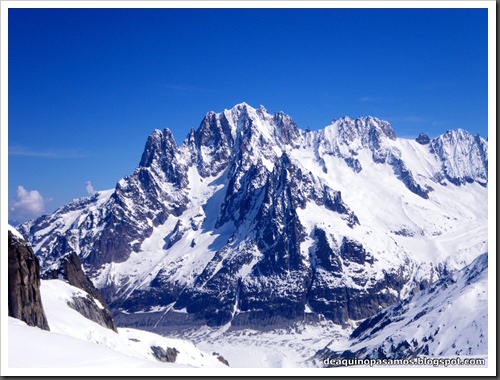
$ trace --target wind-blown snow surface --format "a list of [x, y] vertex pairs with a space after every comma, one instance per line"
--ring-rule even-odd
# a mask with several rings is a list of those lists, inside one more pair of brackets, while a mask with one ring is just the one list
[[[199, 367], [218, 368], [227, 367], [211, 354], [205, 353], [196, 348], [192, 343], [178, 339], [165, 338], [156, 334], [134, 329], [118, 328], [118, 334], [86, 318], [66, 304], [75, 296], [87, 296], [85, 292], [60, 280], [42, 280], [41, 291], [44, 308], [50, 327], [50, 332], [28, 326], [24, 322], [9, 317], [9, 368], [111, 368], [134, 367], [168, 368], [175, 367]], [[170, 347], [179, 351], [175, 363], [164, 363], [156, 360], [150, 346]]]
[[450, 131], [424, 143], [397, 138], [389, 122], [368, 116], [355, 119], [344, 117], [317, 131], [303, 131], [283, 112], [271, 114], [263, 107], [255, 109], [244, 103], [219, 113], [208, 112], [197, 131], [192, 130], [182, 145], [177, 145], [169, 130], [155, 131], [149, 136], [138, 168], [130, 175], [120, 180], [114, 189], [97, 193], [92, 197], [76, 200], [53, 213], [23, 225], [19, 229], [33, 246], [44, 267], [68, 251], [75, 251], [81, 258], [87, 272], [115, 312], [118, 323], [164, 333], [201, 326], [264, 329], [281, 329], [314, 316], [345, 326], [373, 315], [452, 272], [461, 269], [487, 250], [488, 142], [463, 130]]

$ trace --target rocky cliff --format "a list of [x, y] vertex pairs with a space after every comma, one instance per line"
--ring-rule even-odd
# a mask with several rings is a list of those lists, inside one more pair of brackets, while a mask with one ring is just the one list
[[70, 252], [60, 258], [53, 264], [49, 268], [45, 269], [42, 275], [42, 279], [57, 279], [64, 280], [71, 285], [83, 290], [88, 294], [85, 297], [81, 296], [74, 296], [67, 304], [87, 318], [95, 322], [116, 332], [118, 332], [111, 313], [106, 304], [102, 296], [84, 272], [79, 258], [74, 252]]
[[49, 326], [44, 311], [40, 294], [40, 267], [39, 262], [33, 251], [26, 241], [12, 228], [8, 232], [8, 315], [26, 322], [30, 326], [36, 326], [45, 330], [49, 330]]

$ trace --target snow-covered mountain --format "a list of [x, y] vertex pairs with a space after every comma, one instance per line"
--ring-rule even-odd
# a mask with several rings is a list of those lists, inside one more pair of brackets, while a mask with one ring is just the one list
[[455, 357], [462, 355], [472, 355], [483, 357], [488, 355], [488, 257], [486, 253], [481, 255], [465, 268], [438, 281], [428, 288], [388, 308], [374, 316], [363, 321], [352, 333], [349, 340], [334, 340], [315, 356], [321, 364], [325, 358], [391, 359], [403, 359], [420, 356]]
[[374, 117], [340, 118], [319, 131], [302, 130], [283, 112], [271, 114], [262, 106], [255, 109], [243, 103], [219, 113], [208, 112], [197, 130], [192, 130], [182, 145], [177, 145], [171, 132], [156, 130], [149, 136], [138, 168], [130, 175], [120, 180], [114, 189], [97, 193], [91, 197], [76, 200], [48, 215], [18, 227], [34, 247], [43, 267], [48, 267], [59, 257], [70, 251], [76, 252], [96, 286], [100, 289], [115, 314], [117, 323], [163, 332], [195, 325], [221, 326], [230, 322], [232, 327], [274, 327], [321, 315], [340, 325], [369, 317], [453, 271], [461, 269], [487, 250], [487, 194], [488, 142], [463, 130], [449, 131], [433, 140], [422, 136], [415, 140], [397, 138], [390, 124]]

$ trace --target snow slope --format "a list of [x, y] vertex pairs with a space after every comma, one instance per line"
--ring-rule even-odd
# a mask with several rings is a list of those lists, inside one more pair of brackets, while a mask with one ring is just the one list
[[438, 281], [426, 289], [386, 309], [380, 313], [362, 322], [352, 333], [349, 340], [334, 340], [318, 353], [320, 361], [325, 357], [388, 358], [406, 358], [418, 356], [444, 357], [471, 356], [488, 357], [488, 254], [485, 253], [461, 270]]
[[[119, 328], [117, 333], [86, 318], [66, 304], [73, 296], [86, 296], [85, 292], [60, 280], [42, 280], [41, 290], [44, 308], [49, 322], [50, 332], [31, 327], [16, 319], [9, 318], [9, 367], [33, 368], [44, 367], [58, 368], [81, 367], [89, 368], [138, 367], [166, 368], [173, 367], [195, 367], [228, 368], [213, 355], [200, 351], [191, 343], [183, 340], [167, 338], [151, 333], [135, 329]], [[155, 346], [175, 348], [179, 352], [174, 363], [159, 362], [153, 355], [151, 346]]]
[[8, 326], [9, 332], [9, 342], [8, 367], [13, 368], [97, 368], [130, 367], [152, 367], [163, 368], [170, 366], [176, 367], [181, 365], [171, 364], [166, 365], [162, 363], [130, 356], [119, 352], [111, 348], [88, 341], [57, 333], [49, 332], [36, 328], [28, 326], [22, 321], [9, 317]]

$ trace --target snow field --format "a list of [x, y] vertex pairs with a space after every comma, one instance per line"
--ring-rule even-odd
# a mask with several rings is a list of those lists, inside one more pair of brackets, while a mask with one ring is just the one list
[[[194, 344], [184, 340], [164, 337], [145, 331], [127, 328], [118, 328], [118, 334], [84, 317], [66, 304], [74, 296], [86, 296], [85, 292], [60, 280], [42, 280], [41, 287], [42, 300], [50, 328], [49, 332], [28, 326], [23, 322], [9, 317], [9, 367], [48, 367], [63, 368], [74, 367], [97, 368], [143, 367], [161, 368], [176, 367], [189, 367], [228, 368], [213, 355], [200, 351]], [[151, 346], [170, 347], [179, 351], [175, 363], [161, 363], [152, 355]]]

